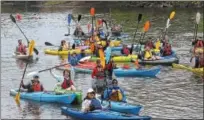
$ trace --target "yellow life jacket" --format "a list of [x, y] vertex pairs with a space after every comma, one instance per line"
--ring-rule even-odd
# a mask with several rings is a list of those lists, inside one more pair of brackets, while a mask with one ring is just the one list
[[155, 52], [156, 53], [160, 52], [160, 48], [161, 44], [160, 40], [158, 40], [155, 45], [154, 53]]
[[144, 58], [148, 59], [152, 57], [152, 55], [151, 51], [145, 51], [145, 55]]
[[123, 97], [122, 93], [120, 92], [122, 91], [118, 91], [116, 92], [111, 94], [110, 99], [112, 101], [122, 101]]

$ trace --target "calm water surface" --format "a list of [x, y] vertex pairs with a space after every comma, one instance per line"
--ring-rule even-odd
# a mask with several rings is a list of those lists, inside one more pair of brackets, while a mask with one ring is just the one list
[[[195, 76], [191, 73], [183, 70], [177, 70], [170, 67], [162, 67], [161, 73], [159, 74], [157, 78], [118, 78], [121, 86], [126, 92], [129, 103], [136, 104], [140, 104], [144, 106], [141, 112], [141, 115], [148, 115], [154, 118], [164, 118], [179, 119], [183, 118], [190, 119], [203, 119], [203, 84], [200, 78]], [[61, 114], [60, 107], [63, 105], [57, 104], [51, 104], [34, 102], [25, 100], [21, 100], [21, 105], [19, 108], [16, 104], [14, 98], [9, 95], [10, 89], [19, 87], [19, 85], [25, 64], [24, 62], [12, 58], [13, 52], [17, 44], [17, 39], [23, 39], [24, 43], [26, 43], [26, 41], [16, 26], [10, 21], [8, 13], [2, 13], [1, 16], [1, 112], [2, 118], [17, 119], [23, 118], [26, 119], [62, 119], [69, 118]], [[67, 30], [65, 17], [67, 16], [68, 10], [61, 11], [37, 13], [42, 19], [29, 19], [33, 14], [35, 12], [28, 12], [23, 15], [23, 20], [18, 22], [18, 24], [30, 40], [36, 40], [36, 47], [40, 52], [38, 56], [39, 59], [28, 66], [27, 73], [33, 71], [39, 70], [51, 67], [59, 63], [59, 57], [55, 56], [45, 55], [43, 51], [46, 48], [52, 48], [44, 45], [44, 42], [47, 41], [57, 45], [59, 45], [62, 39], [70, 40], [72, 39], [63, 35], [68, 32]], [[176, 16], [174, 21], [169, 29], [169, 34], [170, 38], [173, 42], [173, 47], [180, 58], [180, 63], [188, 64], [190, 56], [189, 51], [191, 44], [191, 40], [193, 36], [193, 30], [194, 26], [192, 18], [195, 16], [196, 10], [189, 10], [177, 10]], [[156, 37], [165, 24], [167, 16], [170, 10], [157, 10], [153, 9], [143, 10], [139, 9], [134, 11], [139, 11], [148, 16], [151, 17], [152, 23], [151, 29], [147, 34], [147, 36]], [[76, 74], [74, 83], [78, 89], [82, 89], [84, 94], [91, 84], [91, 77], [87, 74]], [[49, 71], [40, 73], [40, 79], [46, 90], [53, 90], [56, 80], [51, 76]], [[82, 22], [84, 31], [87, 31], [87, 26], [88, 18], [82, 19], [81, 22]], [[89, 10], [86, 11], [78, 10], [82, 13], [89, 13]], [[62, 74], [62, 72], [56, 70], [56, 74]], [[27, 83], [31, 78], [25, 78]], [[74, 28], [73, 26], [70, 31], [73, 32]], [[128, 43], [131, 41], [124, 41]], [[133, 32], [128, 33], [132, 34]]]

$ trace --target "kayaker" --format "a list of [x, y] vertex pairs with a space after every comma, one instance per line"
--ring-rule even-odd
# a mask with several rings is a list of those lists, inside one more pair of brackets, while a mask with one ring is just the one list
[[38, 75], [34, 75], [33, 78], [30, 83], [29, 83], [25, 85], [22, 80], [21, 86], [22, 84], [22, 88], [27, 89], [27, 92], [37, 92], [44, 91], [44, 87], [43, 86], [40, 82], [39, 80], [39, 76]]
[[123, 44], [123, 47], [121, 51], [121, 54], [128, 56], [130, 53], [130, 51], [126, 44]]
[[92, 75], [91, 75], [94, 81], [93, 82], [93, 88], [99, 88], [103, 89], [106, 85], [105, 71], [101, 64], [101, 61], [99, 60], [96, 61], [97, 65], [96, 66], [93, 70]]
[[195, 53], [197, 48], [201, 48], [201, 50], [204, 46], [204, 41], [200, 39], [199, 39], [192, 41], [192, 43], [193, 47], [194, 45], [193, 52]]
[[143, 52], [143, 56], [144, 60], [153, 60], [160, 59], [160, 57], [159, 56], [155, 56], [154, 54], [155, 53], [150, 50], [150, 47], [147, 46], [145, 49], [144, 54]]
[[77, 36], [81, 37], [85, 35], [85, 34], [82, 30], [82, 29], [79, 24], [78, 24], [74, 32], [74, 35]]
[[50, 71], [51, 75], [59, 82], [63, 81], [61, 85], [62, 89], [70, 90], [75, 91], [76, 89], [72, 80], [71, 79], [71, 74], [70, 70], [66, 69], [63, 71], [63, 77], [61, 76], [55, 75], [54, 72], [53, 74], [51, 69]]
[[[104, 97], [103, 99], [114, 101], [126, 102], [126, 98], [124, 94], [124, 92], [118, 85], [118, 81], [115, 79], [113, 79], [112, 82], [112, 86], [108, 88], [108, 92], [107, 89], [105, 92], [104, 90], [103, 96], [104, 94], [103, 98]], [[104, 93], [107, 92], [109, 93]]]
[[199, 68], [199, 51], [196, 51], [193, 55], [190, 60], [191, 66], [191, 67], [195, 68]]
[[59, 50], [59, 51], [68, 50], [69, 49], [68, 45], [65, 40], [62, 40], [61, 43]]
[[21, 39], [19, 39], [18, 42], [18, 46], [16, 48], [16, 54], [19, 54], [26, 55], [27, 50], [26, 52], [26, 46], [23, 44]]
[[116, 64], [114, 62], [112, 58], [112, 55], [111, 58], [108, 64], [106, 64], [106, 68], [108, 75], [109, 80], [112, 80], [113, 73], [113, 69], [117, 68], [116, 67]]
[[74, 51], [70, 57], [69, 61], [72, 66], [76, 66], [77, 65], [79, 60], [76, 53]]
[[122, 31], [122, 27], [120, 25], [116, 25], [112, 27], [111, 30], [113, 35], [116, 36], [120, 36]]
[[85, 96], [83, 103], [82, 101], [82, 112], [87, 112], [97, 110], [101, 110], [102, 108], [102, 106], [99, 100], [96, 99], [95, 95], [96, 95], [95, 91], [91, 88], [89, 88], [87, 92], [86, 98]]
[[95, 52], [96, 57], [100, 57], [100, 53], [98, 52], [103, 52], [104, 51], [103, 48], [101, 40], [99, 43], [98, 41], [95, 45], [95, 49], [96, 47]]
[[145, 45], [145, 49], [147, 46], [151, 49], [153, 49], [155, 47], [152, 41], [152, 38], [150, 36], [149, 39], [146, 43]]
[[171, 44], [170, 44], [167, 42], [165, 42], [163, 48], [162, 52], [162, 56], [168, 56], [172, 54]]

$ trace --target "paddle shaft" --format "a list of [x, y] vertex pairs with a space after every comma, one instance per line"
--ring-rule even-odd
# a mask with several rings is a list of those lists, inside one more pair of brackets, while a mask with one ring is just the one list
[[133, 44], [134, 46], [136, 34], [138, 29], [139, 23], [139, 21], [138, 21], [135, 33], [134, 34], [133, 40]]
[[63, 65], [56, 66], [46, 69], [38, 71], [38, 73], [46, 71], [57, 67], [63, 66], [69, 64], [67, 63], [65, 64], [61, 64]]
[[25, 74], [28, 64], [27, 62], [23, 73], [22, 79], [20, 83], [18, 93], [20, 92], [20, 89], [22, 85], [21, 82], [22, 84]]
[[197, 38], [197, 34], [198, 28], [198, 24], [196, 24], [195, 37], [195, 41]]

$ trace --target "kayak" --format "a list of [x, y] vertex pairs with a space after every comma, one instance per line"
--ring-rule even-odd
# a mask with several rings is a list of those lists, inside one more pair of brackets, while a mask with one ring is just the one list
[[204, 76], [203, 75], [204, 68], [194, 68], [187, 66], [186, 66], [179, 64], [172, 64], [173, 68], [175, 68], [184, 69], [194, 73], [195, 74], [200, 76]]
[[[56, 50], [49, 49], [45, 49], [44, 52], [45, 54], [58, 55], [68, 55], [68, 53], [69, 51], [71, 55], [73, 52], [74, 52], [78, 54], [82, 53], [81, 52], [81, 49], [69, 50], [64, 51], [66, 50], [63, 51], [59, 51], [55, 49]], [[87, 54], [91, 54], [92, 53], [90, 49], [86, 49], [85, 52]]]
[[160, 72], [161, 68], [159, 67], [153, 67], [149, 69], [137, 69], [133, 68], [129, 69], [125, 69], [121, 68], [115, 69], [113, 71], [116, 77], [134, 77], [138, 76], [145, 77], [154, 77]]
[[82, 91], [73, 91], [62, 89], [61, 86], [56, 86], [54, 89], [55, 94], [59, 95], [60, 93], [60, 95], [63, 94], [68, 94], [72, 93], [76, 94], [76, 102], [77, 104], [81, 104], [82, 102]]
[[[130, 55], [126, 56], [115, 56], [112, 58], [114, 62], [131, 62], [132, 59], [137, 59], [137, 55]], [[94, 56], [92, 57], [91, 57], [90, 61], [96, 61], [97, 59], [101, 59], [99, 58]]]
[[17, 59], [24, 60], [32, 60], [33, 58], [33, 56], [29, 57], [29, 55], [18, 55], [14, 53], [13, 52], [13, 57]]
[[159, 65], [157, 64], [162, 65], [172, 65], [172, 63], [179, 63], [179, 60], [176, 55], [175, 51], [173, 51], [171, 55], [163, 57], [160, 58], [162, 59], [156, 60], [142, 60], [140, 59], [138, 60], [140, 65], [141, 64], [148, 65], [146, 64], [155, 65]]
[[[144, 45], [134, 45], [134, 50], [139, 51], [139, 48], [141, 48], [141, 50], [144, 50]], [[118, 47], [113, 47], [111, 48], [113, 52], [114, 51], [118, 51], [122, 50], [123, 47], [121, 46], [116, 46]], [[127, 45], [127, 46], [130, 50], [131, 46], [131, 45]]]
[[[96, 64], [95, 62], [83, 62], [85, 63], [81, 63], [73, 67], [75, 72], [84, 73], [92, 73], [93, 69], [95, 68]], [[70, 71], [71, 67], [70, 65], [66, 67], [64, 67], [64, 66], [56, 68], [56, 69], [61, 70], [69, 69]]]
[[[29, 93], [25, 92], [21, 92], [20, 94], [20, 98], [25, 99], [36, 101], [41, 102], [51, 102], [55, 103], [55, 102], [57, 103], [70, 104], [75, 100], [76, 96], [77, 95], [73, 93], [61, 95], [57, 95], [53, 92], [47, 92], [49, 93], [43, 92], [33, 92]], [[17, 90], [11, 89], [10, 91], [10, 95], [14, 96], [19, 93], [17, 91]]]
[[77, 109], [70, 108], [66, 107], [61, 107], [61, 109], [62, 113], [63, 113], [71, 117], [82, 120], [113, 120], [118, 119], [122, 120], [126, 119], [131, 120], [151, 120], [151, 117], [147, 116], [137, 116], [135, 115], [122, 113], [108, 110], [96, 110], [89, 112], [85, 113]]

